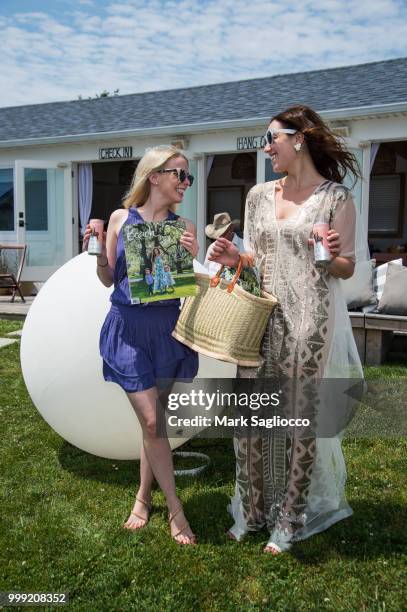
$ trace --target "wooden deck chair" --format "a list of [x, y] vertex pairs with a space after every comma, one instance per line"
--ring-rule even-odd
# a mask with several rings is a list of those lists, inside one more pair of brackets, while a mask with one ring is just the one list
[[0, 288], [6, 288], [11, 289], [12, 293], [11, 302], [14, 302], [16, 293], [18, 293], [22, 301], [26, 302], [20, 288], [20, 280], [26, 256], [27, 245], [0, 244]]

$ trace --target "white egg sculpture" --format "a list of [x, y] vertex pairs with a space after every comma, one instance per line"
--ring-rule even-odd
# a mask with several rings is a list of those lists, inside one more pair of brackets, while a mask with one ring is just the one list
[[[104, 381], [102, 373], [102, 360], [99, 354], [99, 333], [110, 306], [109, 298], [112, 288], [105, 288], [96, 276], [96, 258], [83, 252], [57, 270], [44, 285], [30, 308], [24, 324], [21, 341], [21, 362], [24, 379], [29, 393], [37, 409], [48, 424], [68, 442], [85, 451], [101, 457], [113, 459], [139, 459], [142, 440], [141, 427], [124, 391], [116, 384]], [[237, 366], [200, 355], [199, 371], [197, 376], [205, 386], [207, 391], [215, 391], [213, 378], [235, 378]], [[170, 440], [173, 449], [185, 442], [185, 438]], [[195, 271], [206, 271], [198, 262], [194, 262]], [[176, 384], [172, 392], [178, 392]], [[185, 383], [181, 390], [185, 393]]]

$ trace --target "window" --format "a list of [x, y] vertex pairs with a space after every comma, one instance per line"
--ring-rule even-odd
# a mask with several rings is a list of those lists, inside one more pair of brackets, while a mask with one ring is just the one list
[[244, 217], [244, 185], [240, 185], [238, 186], [214, 187], [208, 187], [208, 196], [207, 215], [208, 223], [213, 223], [214, 215], [223, 212], [228, 212], [232, 219], [238, 219], [242, 220]]
[[369, 235], [378, 236], [384, 236], [401, 237], [402, 233], [404, 198], [404, 174], [371, 175], [369, 203]]
[[14, 212], [14, 201], [13, 178], [13, 169], [0, 169], [0, 232], [7, 231], [14, 231], [15, 227]]
[[26, 227], [27, 231], [48, 231], [48, 212], [47, 189], [47, 169], [37, 169], [25, 168], [24, 172], [25, 182], [25, 197], [26, 219]]

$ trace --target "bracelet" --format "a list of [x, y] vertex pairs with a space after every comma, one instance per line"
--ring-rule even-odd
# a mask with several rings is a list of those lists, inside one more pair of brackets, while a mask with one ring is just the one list
[[108, 266], [108, 260], [106, 257], [106, 263], [104, 264], [103, 265], [98, 262], [97, 261], [97, 266], [103, 268]]

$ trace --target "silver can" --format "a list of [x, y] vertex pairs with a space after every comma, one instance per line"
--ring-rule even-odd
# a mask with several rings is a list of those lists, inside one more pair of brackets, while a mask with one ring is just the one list
[[332, 259], [327, 240], [329, 228], [329, 224], [324, 222], [319, 222], [313, 225], [314, 254], [314, 260], [316, 265], [323, 266], [328, 266]]

